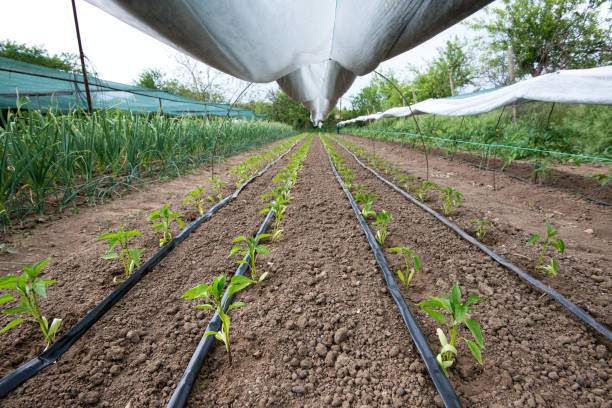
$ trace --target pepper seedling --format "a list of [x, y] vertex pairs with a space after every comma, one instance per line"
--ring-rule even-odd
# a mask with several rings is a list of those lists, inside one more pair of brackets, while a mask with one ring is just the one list
[[37, 279], [39, 272], [50, 259], [45, 259], [33, 266], [21, 265], [24, 272], [21, 276], [9, 275], [0, 278], [0, 289], [6, 289], [15, 291], [20, 295], [20, 299], [8, 294], [0, 295], [0, 305], [16, 300], [20, 300], [20, 305], [3, 310], [2, 313], [8, 315], [20, 313], [25, 313], [31, 316], [27, 318], [16, 318], [9, 322], [0, 332], [2, 333], [7, 331], [24, 321], [32, 321], [39, 324], [45, 340], [47, 344], [45, 350], [55, 341], [55, 337], [62, 323], [62, 319], [54, 318], [50, 325], [46, 317], [41, 314], [38, 302], [37, 296], [47, 297], [46, 290], [46, 286], [57, 283], [56, 280]]
[[[252, 281], [260, 282], [264, 280], [268, 273], [266, 272], [258, 278], [256, 267], [256, 259], [259, 254], [270, 257], [271, 256], [266, 245], [256, 244], [260, 240], [267, 237], [271, 237], [271, 234], [260, 234], [255, 237], [250, 237], [240, 236], [234, 239], [232, 243], [245, 241], [246, 247], [244, 248], [238, 245], [237, 245], [232, 248], [228, 257], [230, 257], [235, 254], [239, 253], [244, 256], [249, 255], [249, 265]], [[246, 264], [247, 260], [241, 259], [235, 263], [242, 264]]]
[[280, 223], [284, 216], [287, 206], [287, 205], [292, 203], [288, 200], [284, 199], [282, 193], [275, 195], [275, 193], [266, 193], [262, 198], [263, 201], [268, 197], [272, 196], [274, 198], [272, 200], [265, 204], [268, 208], [265, 208], [260, 211], [260, 214], [269, 212], [273, 210], [275, 215], [274, 228], [272, 236], [272, 239], [275, 240], [281, 235], [283, 231], [280, 227]]
[[441, 196], [443, 200], [443, 204], [442, 204], [444, 215], [448, 215], [458, 206], [462, 205], [462, 200], [463, 194], [457, 191], [452, 187], [446, 187], [448, 188], [438, 190], [443, 194]]
[[[453, 365], [453, 355], [457, 355], [456, 343], [458, 331], [463, 322], [468, 329], [476, 342], [461, 337], [466, 343], [479, 364], [483, 365], [481, 349], [485, 349], [481, 330], [479, 325], [476, 320], [465, 318], [466, 314], [471, 310], [475, 308], [474, 304], [478, 302], [484, 302], [485, 300], [473, 294], [470, 295], [465, 303], [461, 303], [461, 292], [457, 282], [453, 287], [450, 294], [445, 294], [441, 297], [428, 296], [430, 300], [416, 304], [420, 307], [433, 318], [447, 327], [448, 338], [442, 329], [437, 328], [436, 332], [442, 347], [436, 358], [445, 375], [449, 377], [447, 369]], [[446, 312], [451, 322], [447, 322], [447, 317], [440, 311], [434, 309], [439, 309]], [[450, 336], [450, 342], [447, 340]]]
[[[115, 233], [108, 233], [98, 236], [97, 239], [104, 240], [104, 239], [109, 240], [107, 249], [105, 254], [100, 257], [103, 259], [112, 259], [119, 258], [121, 259], [125, 274], [125, 279], [129, 278], [134, 269], [140, 265], [140, 256], [144, 249], [135, 249], [129, 248], [128, 239], [133, 236], [139, 236], [142, 234], [138, 230], [125, 231], [123, 226]], [[118, 243], [120, 247], [120, 253], [115, 253], [111, 252]], [[115, 277], [112, 282], [116, 284], [123, 282], [123, 280], [119, 280]]]
[[369, 216], [376, 217], [377, 215], [377, 213], [373, 210], [371, 210], [371, 207], [373, 203], [373, 200], [366, 202], [361, 212], [362, 216], [367, 220]]
[[383, 245], [387, 235], [387, 228], [389, 223], [392, 218], [392, 214], [386, 211], [387, 210], [383, 210], [377, 214], [377, 219], [374, 223], [375, 225], [379, 225], [379, 230], [375, 233], [375, 238], [380, 245]]
[[210, 303], [195, 306], [194, 308], [214, 310], [219, 316], [222, 323], [221, 330], [217, 331], [209, 331], [204, 333], [203, 337], [214, 335], [216, 339], [223, 342], [226, 348], [230, 366], [232, 363], [232, 358], [229, 333], [230, 327], [230, 318], [228, 314], [232, 309], [238, 308], [243, 306], [244, 302], [234, 302], [228, 306], [226, 303], [230, 296], [245, 288], [255, 282], [242, 275], [237, 275], [232, 278], [227, 288], [227, 297], [224, 297], [227, 275], [222, 275], [214, 278], [212, 285], [202, 284], [191, 289], [185, 292], [181, 297], [190, 300], [203, 298]]
[[197, 184], [195, 189], [187, 194], [189, 196], [182, 202], [185, 204], [189, 204], [196, 205], [198, 209], [201, 217], [204, 213], [204, 206], [206, 197], [205, 195], [204, 188], [198, 185]]
[[[403, 247], [399, 247], [389, 248], [388, 251], [396, 252], [402, 254], [405, 262], [406, 269], [405, 275], [400, 268], [397, 272], [398, 276], [407, 288], [415, 274], [419, 273], [421, 264], [420, 259], [416, 254], [413, 254], [410, 248], [406, 246]], [[412, 262], [413, 267], [409, 266]]]
[[378, 199], [378, 195], [371, 193], [356, 193], [355, 196], [355, 200], [360, 203], [365, 205], [368, 202], [372, 202], [377, 199]]
[[[213, 190], [217, 193], [216, 198], [219, 202], [223, 199], [222, 190], [222, 186], [227, 183], [224, 183], [226, 182], [220, 180], [218, 176], [213, 177], [215, 178], [211, 178], [204, 180], [207, 182], [211, 182], [215, 185], [213, 185]], [[214, 203], [215, 202], [215, 198], [213, 196], [209, 195], [208, 200]]]
[[475, 235], [476, 235], [477, 239], [481, 240], [485, 238], [486, 233], [486, 229], [487, 227], [491, 227], [492, 225], [491, 221], [483, 220], [474, 220], [476, 221], [471, 221], [471, 224], [476, 224], [477, 226], [477, 231]]
[[436, 184], [430, 181], [424, 181], [423, 183], [419, 184], [417, 184], [411, 187], [414, 191], [419, 201], [423, 202], [427, 199], [427, 195], [428, 191], [432, 191], [436, 190]]
[[[558, 262], [553, 258], [549, 256], [550, 264], [541, 266], [544, 254], [549, 244], [556, 248], [563, 256], [565, 248], [565, 243], [561, 238], [551, 239], [558, 234], [558, 230], [553, 230], [551, 226], [546, 219], [545, 223], [546, 229], [546, 235], [543, 247], [540, 253], [540, 255], [536, 263], [535, 270], [542, 270], [552, 275], [557, 275], [558, 269]], [[527, 246], [531, 245], [542, 238], [539, 234], [532, 234], [526, 245]]]
[[184, 223], [180, 217], [182, 217], [182, 214], [170, 211], [166, 203], [161, 210], [157, 210], [153, 212], [149, 215], [149, 221], [159, 220], [159, 222], [151, 226], [151, 228], [154, 228], [156, 232], [162, 231], [163, 235], [160, 241], [160, 247], [161, 247], [172, 240], [172, 236], [169, 230], [169, 226], [174, 219], [179, 224], [181, 228], [184, 228]]

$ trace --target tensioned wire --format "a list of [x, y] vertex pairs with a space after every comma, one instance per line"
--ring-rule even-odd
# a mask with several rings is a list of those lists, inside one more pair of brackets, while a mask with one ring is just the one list
[[[513, 150], [519, 150], [545, 153], [563, 156], [575, 157], [599, 161], [612, 162], [612, 159], [593, 156], [553, 151], [533, 148], [515, 146], [498, 144], [488, 144], [479, 142], [475, 142], [458, 139], [451, 139], [439, 137], [422, 135], [425, 138], [453, 143], [460, 143], [473, 145], [490, 148], [501, 148]], [[374, 130], [373, 133], [379, 132], [380, 133], [389, 133], [405, 135], [412, 137], [419, 137], [419, 135], [414, 133], [406, 132], [383, 130]]]

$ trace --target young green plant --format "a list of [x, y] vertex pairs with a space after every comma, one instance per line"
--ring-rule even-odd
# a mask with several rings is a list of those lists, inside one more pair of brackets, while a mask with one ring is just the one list
[[[244, 306], [244, 302], [234, 302], [228, 305], [226, 304], [228, 299], [234, 294], [250, 285], [253, 281], [242, 275], [237, 275], [232, 278], [227, 288], [225, 286], [227, 278], [225, 274], [214, 278], [212, 285], [202, 284], [191, 289], [185, 292], [181, 297], [190, 300], [204, 298], [208, 303], [196, 306], [194, 308], [214, 310], [219, 316], [222, 323], [221, 330], [217, 331], [209, 331], [203, 334], [204, 337], [214, 335], [216, 339], [223, 342], [226, 348], [228, 355], [229, 364], [232, 365], [232, 358], [229, 333], [230, 327], [230, 318], [228, 314], [230, 310]], [[224, 295], [227, 289], [227, 296]]]
[[[144, 249], [134, 249], [129, 247], [128, 241], [131, 236], [140, 236], [141, 234], [138, 230], [125, 231], [123, 226], [115, 233], [108, 233], [98, 236], [97, 239], [104, 240], [109, 240], [106, 252], [101, 258], [104, 259], [112, 259], [119, 258], [121, 259], [125, 274], [125, 279], [129, 278], [135, 267], [140, 266], [140, 256]], [[118, 243], [120, 247], [119, 253], [111, 252]], [[112, 281], [116, 284], [121, 282], [124, 280], [119, 280], [115, 277]]]
[[292, 203], [288, 200], [283, 198], [284, 194], [267, 193], [261, 198], [264, 200], [271, 196], [273, 199], [264, 205], [269, 208], [261, 209], [260, 214], [269, 212], [274, 211], [275, 220], [274, 223], [274, 228], [272, 236], [272, 239], [275, 240], [281, 235], [283, 231], [280, 227], [280, 223], [284, 217], [285, 212], [288, 204]]
[[423, 202], [427, 199], [428, 191], [432, 191], [436, 190], [436, 186], [433, 182], [429, 181], [424, 181], [423, 183], [419, 184], [417, 184], [411, 187], [414, 192], [419, 200], [419, 201]]
[[[549, 256], [550, 263], [547, 265], [541, 265], [545, 252], [548, 246], [551, 245], [559, 251], [563, 256], [565, 248], [565, 243], [561, 238], [551, 239], [558, 234], [558, 230], [553, 230], [551, 226], [546, 219], [545, 223], [546, 229], [546, 236], [544, 237], [544, 244], [536, 263], [535, 270], [541, 270], [552, 275], [557, 275], [558, 271], [558, 262], [553, 258]], [[531, 245], [542, 238], [540, 235], [533, 233], [526, 244], [527, 246]]]
[[150, 228], [154, 228], [156, 232], [163, 232], [163, 236], [160, 240], [160, 247], [161, 247], [172, 240], [172, 236], [169, 230], [169, 226], [174, 219], [179, 224], [181, 228], [184, 228], [184, 223], [180, 217], [182, 217], [182, 214], [170, 211], [166, 203], [161, 210], [157, 210], [151, 213], [148, 219], [151, 221], [159, 220], [158, 223], [153, 224]]
[[457, 191], [452, 187], [446, 187], [448, 188], [438, 190], [442, 193], [441, 195], [443, 202], [442, 204], [444, 215], [449, 215], [454, 209], [462, 204], [462, 200], [463, 194]]
[[55, 341], [55, 337], [62, 323], [62, 319], [54, 318], [50, 324], [45, 316], [41, 313], [37, 296], [47, 297], [46, 290], [46, 286], [59, 282], [55, 280], [37, 279], [41, 270], [50, 259], [46, 259], [33, 266], [22, 265], [24, 272], [21, 276], [9, 275], [0, 278], [0, 289], [6, 289], [16, 291], [19, 297], [8, 294], [0, 295], [0, 305], [16, 300], [19, 300], [20, 305], [8, 308], [2, 311], [2, 314], [8, 315], [20, 313], [26, 313], [32, 317], [22, 318], [18, 317], [9, 322], [0, 332], [1, 333], [5, 332], [25, 321], [32, 321], [39, 324], [45, 340], [47, 344], [46, 349]]
[[[244, 256], [249, 254], [249, 265], [252, 281], [260, 282], [264, 280], [268, 273], [266, 272], [258, 278], [256, 267], [256, 259], [259, 254], [270, 257], [271, 256], [266, 246], [257, 243], [262, 239], [267, 237], [271, 237], [271, 234], [260, 234], [255, 237], [251, 237], [239, 236], [232, 241], [233, 243], [240, 242], [245, 242], [246, 246], [244, 248], [239, 245], [237, 245], [232, 248], [228, 257], [238, 253]], [[247, 260], [241, 259], [235, 263], [242, 264], [246, 264]]]
[[[454, 361], [453, 355], [457, 355], [457, 350], [455, 346], [459, 329], [464, 324], [469, 330], [475, 342], [463, 337], [459, 338], [465, 341], [478, 363], [482, 365], [482, 356], [481, 349], [485, 349], [481, 330], [479, 324], [473, 319], [466, 318], [466, 314], [471, 310], [475, 308], [474, 303], [484, 302], [484, 300], [476, 295], [472, 294], [468, 297], [467, 301], [462, 304], [461, 299], [462, 295], [457, 282], [453, 287], [450, 294], [445, 294], [441, 297], [428, 296], [430, 300], [418, 304], [422, 309], [438, 322], [444, 324], [447, 330], [446, 335], [442, 329], [437, 328], [436, 332], [442, 347], [436, 358], [446, 376], [449, 377], [447, 369], [452, 366]], [[448, 318], [443, 312], [447, 312]]]
[[[415, 274], [419, 274], [421, 264], [420, 259], [417, 255], [413, 253], [409, 247], [405, 246], [403, 247], [399, 247], [389, 248], [388, 251], [396, 252], [402, 254], [405, 262], [406, 267], [406, 271], [404, 274], [400, 268], [397, 272], [398, 276], [404, 285], [408, 287]], [[411, 262], [413, 266], [411, 268]]]
[[204, 207], [206, 198], [204, 188], [198, 185], [197, 184], [195, 189], [187, 194], [189, 196], [182, 202], [185, 204], [191, 204], [197, 206], [201, 217], [204, 213]]
[[[223, 199], [222, 190], [222, 186], [227, 183], [220, 180], [218, 176], [213, 177], [215, 178], [211, 178], [204, 180], [207, 182], [211, 182], [215, 185], [213, 185], [213, 189], [217, 194], [216, 193], [216, 198], [219, 202]], [[209, 200], [214, 203], [215, 202], [215, 198], [209, 194], [208, 199]]]
[[387, 228], [389, 223], [392, 218], [392, 214], [385, 210], [383, 210], [377, 214], [377, 218], [374, 224], [379, 226], [379, 228], [375, 235], [375, 238], [380, 245], [383, 245], [387, 235]]
[[476, 221], [471, 221], [471, 224], [473, 224], [477, 225], [477, 230], [476, 235], [477, 239], [481, 240], [485, 238], [486, 233], [486, 229], [487, 227], [491, 227], [492, 225], [491, 221], [483, 220], [474, 220]]

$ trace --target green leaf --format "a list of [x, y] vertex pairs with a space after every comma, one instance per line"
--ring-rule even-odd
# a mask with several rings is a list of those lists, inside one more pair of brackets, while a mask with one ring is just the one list
[[62, 321], [62, 319], [54, 318], [52, 322], [50, 328], [49, 326], [48, 334], [50, 338], [53, 338], [61, 325]]
[[415, 272], [418, 273], [420, 272], [421, 262], [419, 257], [415, 255], [413, 258]]
[[549, 221], [545, 220], [546, 231], [547, 233], [547, 237], [550, 237], [552, 232], [553, 231], [551, 225], [547, 222]]
[[16, 284], [19, 280], [20, 279], [16, 276], [12, 275], [6, 275], [8, 276], [1, 277], [0, 280], [0, 289], [16, 289]]
[[103, 234], [97, 237], [96, 239], [102, 240], [105, 239], [110, 239], [116, 237], [117, 234], [112, 232], [110, 233]]
[[431, 309], [428, 307], [422, 306], [423, 310], [426, 312], [437, 321], [443, 324], [446, 324], [445, 318], [443, 314], [441, 312]]
[[13, 300], [16, 300], [16, 298], [11, 295], [7, 294], [5, 294], [0, 296], [0, 305], [4, 304], [5, 303], [9, 302]]
[[6, 309], [2, 311], [2, 314], [7, 314], [26, 313], [30, 313], [31, 315], [31, 309], [26, 305], [22, 304], [22, 305], [9, 308]]
[[451, 296], [451, 303], [460, 303], [461, 296], [461, 292], [458, 283], [457, 283], [452, 287]]
[[273, 235], [271, 234], [263, 233], [258, 235], [254, 238], [258, 241], [263, 239], [264, 238], [270, 237]]
[[245, 276], [241, 275], [235, 275], [237, 276], [233, 276], [230, 282], [231, 285], [237, 284], [248, 283], [256, 283], [256, 282]]
[[229, 255], [227, 256], [230, 257], [236, 253], [242, 250], [243, 250], [243, 248], [239, 246], [234, 246], [231, 250]]
[[395, 247], [393, 248], [389, 248], [386, 250], [395, 252], [399, 253], [402, 253], [403, 249], [404, 248]]
[[472, 353], [479, 363], [479, 364], [483, 365], [481, 351], [475, 343], [469, 340], [464, 338], [465, 341], [470, 349]]
[[217, 337], [218, 332], [212, 331], [208, 331], [210, 332], [206, 332], [203, 336], [204, 337], [210, 336], [211, 335], [215, 335], [213, 336]]
[[178, 218], [176, 219], [179, 224], [182, 230], [183, 228], [184, 230], [184, 223], [182, 219], [180, 218]]
[[228, 307], [227, 312], [231, 311], [230, 310], [244, 306], [244, 302], [234, 302]]
[[565, 244], [563, 240], [562, 239], [558, 239], [551, 242], [551, 244], [562, 254], [564, 254], [565, 246]]
[[442, 329], [438, 328], [436, 330], [437, 337], [438, 336], [440, 344], [444, 347], [445, 346], [448, 344], [448, 341]]
[[106, 253], [100, 257], [102, 258], [100, 259], [114, 259], [119, 257], [120, 256], [116, 253]]
[[32, 284], [32, 290], [37, 294], [41, 296], [46, 298], [46, 286], [43, 281], [40, 280], [36, 281]]
[[0, 332], [1, 333], [5, 332], [11, 329], [11, 328], [24, 321], [28, 319], [20, 318], [16, 318], [7, 324]]
[[268, 250], [267, 251], [267, 247], [260, 245], [259, 244], [256, 248], [257, 252], [265, 256], [271, 257], [271, 256]]
[[528, 246], [532, 244], [541, 238], [540, 236], [536, 234], [532, 234], [528, 241], [527, 240], [526, 246]]
[[472, 334], [473, 337], [481, 348], [485, 348], [481, 331], [479, 324], [474, 320], [472, 319], [465, 319], [465, 323], [468, 328]]
[[210, 286], [207, 284], [202, 284], [190, 289], [184, 293], [181, 297], [182, 298], [193, 299], [202, 297], [204, 293], [206, 293], [210, 291]]
[[401, 269], [400, 268], [397, 272], [397, 273], [399, 277], [402, 282], [405, 282], [405, 279]]
[[247, 241], [247, 238], [244, 236], [240, 236], [236, 238], [231, 242], [233, 243], [241, 241]]
[[469, 295], [466, 305], [468, 306], [476, 302], [485, 302], [485, 300], [474, 294], [470, 294], [472, 295]]
[[242, 290], [248, 286], [250, 285], [250, 281], [249, 283], [244, 283], [232, 285], [229, 286], [228, 291], [228, 296], [230, 296]]
[[215, 308], [210, 304], [203, 304], [201, 305], [197, 305], [193, 307], [199, 309], [204, 309], [215, 310]]

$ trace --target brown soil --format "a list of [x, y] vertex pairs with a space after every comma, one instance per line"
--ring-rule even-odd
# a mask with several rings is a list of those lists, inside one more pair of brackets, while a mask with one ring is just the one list
[[[193, 391], [189, 406], [435, 406], [441, 403], [389, 294], [364, 236], [344, 194], [334, 178], [320, 140], [315, 138], [297, 183], [283, 223], [284, 235], [270, 246], [272, 257], [258, 260], [259, 270], [271, 272], [266, 281], [237, 295], [247, 305], [232, 312], [233, 366], [228, 365], [224, 348], [217, 342], [207, 359]], [[435, 325], [414, 305], [428, 295], [447, 291], [458, 280], [465, 293], [477, 293], [488, 299], [472, 314], [482, 325], [486, 345], [484, 370], [474, 361], [464, 343], [459, 346], [460, 357], [451, 371], [451, 380], [464, 406], [610, 406], [610, 344], [599, 337], [554, 302], [535, 291], [367, 173], [347, 157], [347, 163], [354, 168], [357, 181], [382, 197], [375, 202], [376, 210], [388, 209], [394, 216], [386, 246], [409, 245], [421, 255], [425, 269], [403, 294], [436, 353]], [[191, 308], [194, 303], [177, 299], [184, 291], [219, 274], [234, 272], [236, 265], [227, 257], [233, 237], [254, 233], [264, 219], [260, 198], [281, 166], [280, 162], [186, 239], [71, 348], [58, 363], [47, 368], [3, 399], [3, 407], [60, 406], [150, 407], [165, 406], [196, 345], [211, 313]], [[94, 237], [107, 230], [104, 217], [111, 219], [110, 229], [125, 223], [132, 209], [148, 208], [139, 218], [168, 201], [166, 193], [157, 194], [157, 200], [129, 195], [131, 206], [114, 202], [57, 223], [35, 234], [70, 231], [72, 239], [58, 240], [53, 250], [60, 255], [45, 275], [66, 281], [49, 292], [55, 303], [43, 305], [49, 316], [67, 316], [64, 331], [113, 288], [110, 281], [121, 272], [96, 259], [105, 249]], [[10, 346], [2, 350], [2, 375], [33, 355], [40, 339], [30, 337], [24, 326], [3, 338]], [[609, 245], [607, 252], [598, 226], [593, 229], [590, 260], [599, 266], [604, 283], [609, 281]], [[528, 235], [519, 224], [511, 241], [509, 251], [522, 251], [522, 235]], [[159, 237], [149, 232], [136, 243], [153, 253]], [[610, 316], [608, 306], [594, 300], [591, 312]], [[470, 200], [466, 193], [466, 212], [470, 201], [484, 203], [484, 187], [472, 186], [481, 198]], [[505, 237], [496, 220], [490, 239], [496, 242]], [[543, 214], [526, 210], [537, 221], [532, 232], [540, 232]], [[569, 252], [560, 261], [565, 274], [567, 261], [582, 255]], [[402, 265], [398, 255], [390, 254], [387, 258], [395, 269]], [[134, 221], [128, 225], [147, 232], [149, 223]], [[33, 248], [31, 259], [36, 260], [49, 254]], [[180, 202], [194, 181], [182, 189], [175, 202]], [[609, 286], [600, 294], [609, 298]], [[491, 203], [493, 215], [502, 218]], [[105, 214], [96, 219], [96, 209]]]

